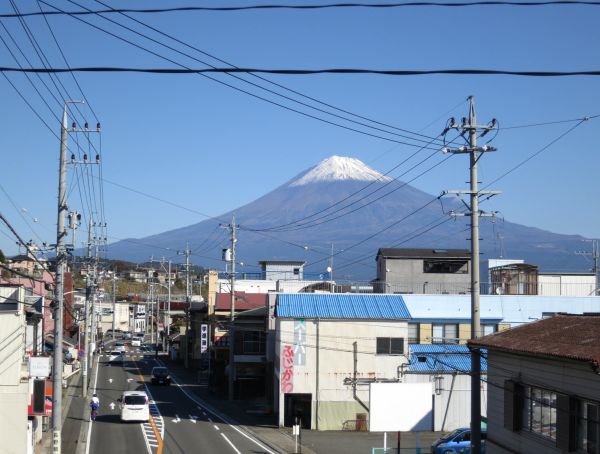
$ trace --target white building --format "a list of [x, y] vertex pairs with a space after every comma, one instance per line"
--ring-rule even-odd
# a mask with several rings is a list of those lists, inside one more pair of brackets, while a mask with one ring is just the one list
[[548, 296], [595, 296], [597, 289], [596, 275], [593, 273], [568, 273], [564, 272], [560, 273], [540, 272], [538, 276], [538, 294]]
[[[431, 383], [433, 387], [433, 430], [447, 432], [459, 428], [470, 426], [471, 416], [470, 406], [471, 402], [471, 358], [470, 351], [466, 345], [410, 344], [409, 348], [410, 352], [409, 363], [401, 374], [403, 382], [410, 383]], [[487, 362], [483, 354], [481, 361], [482, 382], [481, 387], [482, 417], [487, 414], [486, 398], [487, 394]]]
[[28, 357], [26, 353], [25, 333], [26, 321], [24, 306], [25, 290], [24, 286], [0, 286], [0, 365], [0, 424], [2, 436], [2, 452], [9, 454], [20, 454], [30, 452], [33, 446], [32, 434], [28, 434], [28, 412], [29, 396]]
[[367, 420], [369, 411], [369, 384], [376, 381], [398, 381], [401, 365], [407, 363], [408, 312], [402, 298], [395, 295], [339, 294], [279, 294], [276, 311], [275, 356], [276, 385], [274, 402], [279, 411], [279, 426], [289, 426], [295, 423], [295, 418], [300, 416], [302, 427], [319, 430], [340, 430], [350, 421]]

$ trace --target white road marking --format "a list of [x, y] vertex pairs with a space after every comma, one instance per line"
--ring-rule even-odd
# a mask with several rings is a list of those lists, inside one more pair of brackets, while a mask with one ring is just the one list
[[216, 424], [212, 426], [216, 429], [215, 430], [219, 431], [220, 430], [218, 426]]
[[[208, 411], [216, 416], [223, 421], [230, 427], [246, 438], [251, 441], [262, 449], [266, 452], [270, 454], [276, 454], [261, 443], [257, 440], [250, 436], [240, 429], [231, 423], [229, 419], [224, 415], [218, 414], [214, 411], [207, 408], [207, 412]], [[177, 379], [175, 378], [175, 374], [171, 374], [173, 378], [173, 382], [191, 401], [195, 403], [199, 406], [207, 407], [206, 404], [200, 401], [194, 397], [185, 389], [179, 384]], [[164, 365], [159, 359], [158, 363]]]
[[223, 437], [229, 444], [234, 450], [237, 454], [241, 454], [241, 453], [233, 444], [227, 437], [224, 433], [221, 432], [221, 434]]
[[208, 419], [208, 421], [212, 423], [213, 421], [210, 417], [206, 418]]
[[144, 427], [144, 424], [140, 424], [140, 425], [142, 428], [142, 435], [143, 435], [147, 450], [148, 454], [152, 454], [151, 446], [152, 447], [156, 447], [158, 446], [153, 446], [148, 439], [146, 432], [143, 427]]
[[[89, 454], [90, 445], [91, 441], [92, 422], [90, 419], [88, 426], [88, 430], [86, 443], [85, 454]], [[93, 390], [94, 394], [96, 392], [99, 364], [99, 359], [98, 357], [97, 363], [94, 381], [94, 385]]]
[[110, 378], [108, 379], [109, 383], [112, 383], [114, 381], [112, 380], [114, 379]]
[[112, 409], [110, 410], [114, 410], [115, 406], [114, 402], [111, 402], [109, 405], [109, 407]]
[[176, 414], [175, 417], [175, 419], [171, 420], [175, 423], [179, 423], [181, 420], [179, 416], [179, 415]]
[[132, 378], [128, 378], [127, 381], [128, 383], [132, 381]]
[[196, 424], [197, 421], [196, 421], [198, 417], [194, 415], [189, 415], [190, 421], [195, 424]]

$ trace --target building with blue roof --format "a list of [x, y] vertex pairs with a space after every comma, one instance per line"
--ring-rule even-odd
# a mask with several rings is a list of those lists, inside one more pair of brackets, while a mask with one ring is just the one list
[[[433, 430], [440, 431], [448, 431], [463, 427], [469, 427], [471, 418], [470, 411], [471, 393], [471, 356], [470, 351], [466, 345], [458, 344], [409, 344], [409, 361], [402, 371], [401, 377], [404, 382], [411, 383], [431, 383], [433, 391]], [[483, 417], [487, 415], [486, 397], [487, 393], [487, 357], [486, 352], [482, 350], [481, 365], [482, 383], [481, 381], [482, 413]]]
[[277, 294], [275, 333], [276, 406], [279, 410], [279, 425], [284, 426], [293, 425], [296, 416], [300, 415], [303, 427], [318, 430], [339, 430], [358, 420], [368, 421], [369, 407], [369, 384], [375, 381], [399, 381], [400, 370], [408, 364], [408, 321], [410, 314], [401, 295], [365, 294], [325, 294], [312, 293], [308, 294]]

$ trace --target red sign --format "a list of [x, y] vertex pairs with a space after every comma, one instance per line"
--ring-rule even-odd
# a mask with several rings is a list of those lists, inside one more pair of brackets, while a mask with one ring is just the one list
[[285, 394], [286, 393], [292, 393], [294, 388], [293, 384], [294, 372], [294, 352], [291, 345], [285, 345], [283, 349], [281, 360], [281, 379], [281, 392]]

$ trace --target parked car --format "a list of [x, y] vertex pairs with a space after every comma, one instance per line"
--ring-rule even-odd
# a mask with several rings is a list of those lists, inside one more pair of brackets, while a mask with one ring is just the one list
[[124, 331], [123, 334], [123, 339], [131, 339], [132, 337], [132, 333], [128, 331]]
[[167, 385], [167, 386], [171, 384], [171, 378], [168, 369], [165, 367], [153, 367], [151, 374], [152, 375], [151, 382], [153, 384], [163, 384]]
[[143, 391], [124, 391], [122, 395], [118, 400], [120, 407], [121, 413], [120, 417], [122, 421], [140, 421], [147, 422], [150, 418], [148, 395]]
[[[471, 428], [459, 428], [443, 436], [434, 442], [431, 447], [431, 454], [454, 454], [458, 453], [463, 454], [471, 454], [471, 450], [470, 446], [471, 440]], [[481, 453], [485, 453], [485, 441], [487, 437], [487, 431], [481, 430], [481, 437], [482, 441], [481, 446]]]
[[141, 340], [138, 338], [133, 338], [131, 341], [131, 346], [134, 347], [140, 347], [141, 345]]

